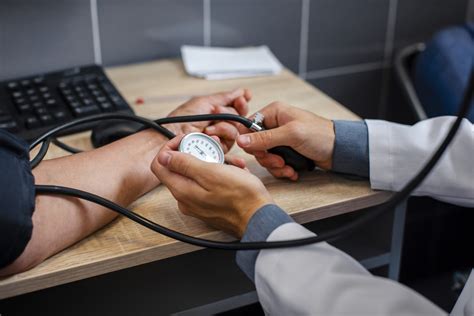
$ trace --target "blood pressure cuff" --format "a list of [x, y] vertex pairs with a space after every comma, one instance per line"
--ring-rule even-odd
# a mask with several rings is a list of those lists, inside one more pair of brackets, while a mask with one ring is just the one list
[[29, 157], [28, 144], [5, 131], [0, 129], [0, 268], [7, 266], [20, 256], [24, 250], [31, 237], [33, 227], [32, 220], [32, 216], [34, 209], [35, 199], [34, 180], [29, 162]]

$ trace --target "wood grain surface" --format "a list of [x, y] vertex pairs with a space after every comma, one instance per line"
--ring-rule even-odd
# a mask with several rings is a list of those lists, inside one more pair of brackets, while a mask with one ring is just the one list
[[[174, 60], [159, 61], [107, 69], [107, 73], [123, 95], [134, 108], [137, 114], [151, 118], [166, 116], [173, 109], [193, 96], [202, 95], [243, 87], [251, 89], [253, 96], [250, 106], [252, 113], [276, 99], [308, 110], [331, 119], [359, 119], [356, 115], [287, 70], [276, 76], [233, 80], [208, 81], [187, 76], [180, 61]], [[69, 248], [50, 258], [38, 266], [26, 272], [0, 280], [0, 299], [54, 286], [194, 251], [197, 247], [175, 241], [146, 229], [125, 218], [119, 218], [107, 226]], [[275, 179], [240, 149], [234, 147], [233, 152], [242, 156], [248, 161], [249, 167], [265, 184], [277, 203], [301, 223], [312, 221], [379, 204], [388, 198], [389, 193], [372, 191], [367, 181], [356, 180], [321, 171], [304, 174], [297, 183]], [[209, 227], [198, 220], [181, 214], [178, 210], [176, 202], [163, 185], [131, 204], [133, 210], [154, 221], [168, 227], [190, 235], [219, 240], [233, 240], [230, 236]], [[87, 132], [62, 138], [69, 143], [86, 149], [91, 148]], [[53, 146], [48, 153], [47, 158], [57, 157], [68, 154]], [[144, 98], [145, 104], [134, 106], [136, 98]]]

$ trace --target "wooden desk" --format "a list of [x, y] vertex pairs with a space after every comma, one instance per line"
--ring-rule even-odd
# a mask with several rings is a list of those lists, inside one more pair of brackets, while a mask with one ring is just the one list
[[[274, 100], [280, 100], [311, 111], [331, 119], [359, 119], [351, 112], [290, 72], [285, 70], [279, 76], [219, 81], [209, 81], [188, 77], [184, 72], [181, 61], [166, 60], [157, 62], [145, 63], [107, 69], [107, 73], [132, 106], [138, 96], [145, 99], [145, 104], [133, 107], [138, 115], [155, 118], [164, 116], [177, 106], [193, 96], [201, 95], [243, 87], [250, 88], [254, 96], [250, 106], [252, 113]], [[197, 250], [197, 247], [179, 242], [155, 233], [124, 218], [119, 218], [96, 233], [49, 259], [32, 270], [0, 280], [0, 299], [38, 290], [170, 257]], [[296, 183], [274, 179], [249, 156], [239, 149], [233, 148], [237, 152], [245, 156], [252, 172], [256, 173], [265, 184], [277, 203], [286, 210], [300, 223], [312, 221], [368, 207], [383, 202], [388, 197], [388, 193], [371, 191], [367, 181], [350, 180], [337, 175], [318, 171], [306, 174]], [[132, 209], [150, 219], [171, 228], [191, 235], [219, 240], [231, 240], [231, 237], [209, 227], [198, 220], [183, 215], [179, 212], [175, 201], [163, 185], [133, 203]], [[65, 137], [69, 143], [84, 146], [90, 146], [86, 133]], [[66, 154], [57, 148], [51, 148], [48, 157], [55, 157]]]

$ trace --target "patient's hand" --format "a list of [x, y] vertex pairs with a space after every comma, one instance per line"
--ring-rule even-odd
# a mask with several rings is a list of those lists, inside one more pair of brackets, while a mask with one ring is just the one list
[[[251, 98], [251, 94], [249, 90], [245, 89], [238, 89], [228, 92], [224, 92], [206, 96], [194, 97], [171, 112], [168, 116], [179, 116], [205, 114], [214, 114], [227, 113], [245, 116], [248, 111], [248, 102]], [[170, 128], [178, 134], [186, 134], [192, 132], [204, 132], [209, 135], [219, 137], [222, 143], [224, 152], [227, 152], [231, 148], [239, 134], [235, 123], [231, 122], [220, 122], [214, 123], [207, 121], [197, 122], [174, 124]]]
[[178, 206], [182, 213], [198, 218], [213, 226], [229, 232], [238, 237], [242, 237], [249, 221], [253, 214], [264, 205], [274, 203], [265, 187], [259, 179], [244, 169], [245, 163], [242, 158], [234, 158], [231, 162], [238, 166], [204, 162], [190, 155], [176, 151], [183, 136], [178, 136], [163, 146], [159, 153], [152, 163], [151, 168], [160, 181], [166, 185], [178, 202]]

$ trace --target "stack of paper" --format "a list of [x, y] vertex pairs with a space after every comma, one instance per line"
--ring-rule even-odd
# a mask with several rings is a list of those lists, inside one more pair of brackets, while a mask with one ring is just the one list
[[188, 74], [210, 80], [214, 80], [235, 78], [248, 77], [278, 74], [282, 69], [282, 65], [272, 53], [267, 46], [252, 47], [244, 48], [224, 48], [210, 47], [188, 46], [181, 46], [181, 52], [185, 68]]

